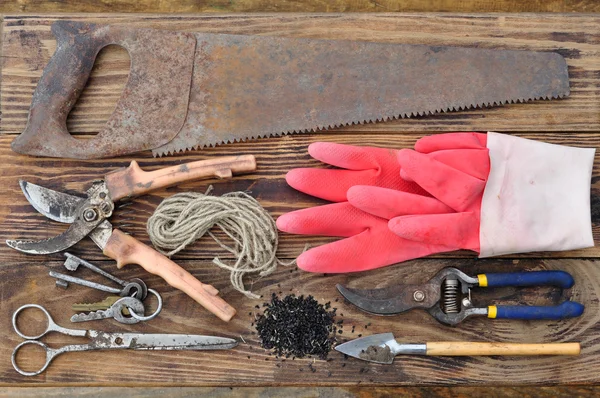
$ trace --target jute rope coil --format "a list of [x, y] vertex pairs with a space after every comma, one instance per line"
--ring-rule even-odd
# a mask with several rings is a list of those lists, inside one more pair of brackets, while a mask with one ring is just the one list
[[[210, 186], [204, 194], [192, 192], [178, 193], [164, 200], [148, 220], [147, 231], [154, 246], [162, 253], [169, 257], [177, 253], [203, 236], [207, 234], [224, 249], [233, 254], [237, 260], [232, 264], [224, 263], [218, 256], [213, 259], [214, 264], [231, 272], [230, 279], [235, 289], [251, 298], [260, 297], [245, 288], [243, 278], [247, 273], [257, 273], [261, 277], [271, 274], [279, 264], [290, 265], [296, 261], [284, 263], [275, 256], [278, 245], [278, 235], [275, 222], [264, 208], [252, 197], [244, 192], [234, 192], [225, 194], [219, 197], [208, 195], [214, 187]], [[231, 239], [231, 243], [227, 244], [210, 231], [215, 225]]]

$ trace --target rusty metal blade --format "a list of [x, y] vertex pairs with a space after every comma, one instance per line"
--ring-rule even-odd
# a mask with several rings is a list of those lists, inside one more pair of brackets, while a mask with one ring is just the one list
[[[137, 29], [121, 25], [100, 25], [59, 20], [52, 27], [58, 41], [57, 51], [45, 69], [34, 95], [26, 129], [12, 144], [12, 149], [22, 154], [76, 158], [102, 158], [153, 149], [154, 155], [165, 155], [185, 150], [256, 138], [329, 129], [345, 125], [365, 123], [530, 100], [560, 98], [569, 95], [567, 64], [558, 53], [343, 41], [195, 33], [181, 33], [150, 29]], [[117, 44], [126, 48], [131, 58], [130, 76], [114, 112], [101, 132], [91, 139], [81, 140], [72, 137], [66, 129], [66, 118], [84, 87], [98, 52], [107, 44]]]
[[[52, 31], [57, 39], [57, 50], [46, 66], [34, 93], [25, 130], [11, 144], [12, 149], [19, 153], [38, 156], [63, 157], [84, 159], [110, 157], [155, 148], [171, 140], [182, 127], [187, 111], [196, 41], [193, 34], [143, 29], [132, 29], [126, 26], [110, 26], [68, 21], [57, 21], [52, 26]], [[111, 44], [120, 45], [127, 50], [131, 59], [131, 68], [126, 86], [112, 114], [103, 129], [92, 139], [77, 139], [69, 134], [66, 124], [66, 118], [83, 90], [93, 67], [97, 55], [102, 48]]]
[[25, 253], [34, 254], [50, 254], [65, 250], [73, 246], [90, 233], [98, 224], [73, 222], [66, 231], [50, 239], [34, 241], [26, 240], [7, 240], [6, 244], [12, 248]]
[[[419, 285], [397, 285], [385, 288], [375, 289], [355, 289], [346, 287], [338, 283], [336, 287], [342, 296], [351, 303], [366, 312], [378, 315], [395, 315], [416, 308], [422, 308], [426, 309], [434, 306], [440, 299], [440, 293], [439, 284], [429, 283]], [[419, 292], [420, 296], [419, 300], [415, 299], [415, 292]]]
[[540, 99], [560, 98], [570, 94], [566, 61], [560, 54], [553, 53], [359, 42], [230, 35], [196, 34], [197, 42], [191, 93], [187, 118], [182, 129], [172, 141], [154, 150], [153, 155], [166, 155], [186, 150], [268, 136], [323, 130], [345, 125], [373, 122], [464, 109]]
[[48, 218], [58, 222], [71, 224], [76, 221], [77, 211], [81, 204], [86, 199], [80, 197], [53, 190], [20, 179], [19, 183], [23, 193], [30, 204], [40, 213]]

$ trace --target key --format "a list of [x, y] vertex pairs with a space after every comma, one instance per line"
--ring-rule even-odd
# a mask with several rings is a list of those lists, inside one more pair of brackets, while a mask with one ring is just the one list
[[144, 294], [144, 290], [140, 284], [133, 282], [129, 282], [120, 289], [85, 280], [83, 279], [60, 273], [50, 270], [49, 275], [54, 278], [67, 282], [73, 283], [109, 293], [118, 294], [122, 296], [126, 296], [135, 295], [136, 298], [142, 299]]
[[147, 293], [147, 287], [143, 281], [139, 278], [135, 278], [128, 282], [117, 277], [84, 260], [67, 252], [64, 254], [66, 258], [64, 265], [67, 270], [71, 271], [75, 271], [81, 265], [115, 282], [124, 287], [126, 287], [130, 282], [135, 283], [140, 285], [141, 289], [140, 293], [136, 294], [136, 297], [142, 300], [146, 299]]
[[76, 314], [71, 317], [71, 322], [82, 322], [94, 320], [113, 318], [121, 323], [130, 324], [138, 323], [140, 321], [133, 317], [127, 317], [123, 315], [123, 309], [127, 308], [132, 311], [141, 316], [144, 316], [144, 307], [141, 301], [133, 297], [122, 297], [106, 310], [99, 310], [87, 313], [82, 313]]
[[[115, 302], [123, 297], [117, 296], [108, 296], [100, 302], [92, 303], [83, 303], [73, 304], [71, 309], [75, 312], [89, 312], [101, 310], [106, 310], [110, 308]], [[122, 313], [126, 316], [130, 315], [128, 309], [124, 306]]]

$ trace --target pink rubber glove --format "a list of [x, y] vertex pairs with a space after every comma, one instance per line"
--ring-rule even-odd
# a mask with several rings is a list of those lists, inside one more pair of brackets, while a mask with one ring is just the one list
[[[400, 237], [424, 243], [448, 245], [476, 251], [483, 257], [504, 254], [547, 250], [551, 251], [576, 249], [593, 246], [589, 200], [591, 174], [595, 150], [560, 146], [499, 134], [452, 133], [422, 138], [415, 146], [416, 151], [403, 150], [398, 153], [398, 160], [402, 167], [401, 174], [405, 179], [417, 183], [441, 202], [456, 211], [432, 215], [414, 214], [390, 218], [389, 228]], [[361, 186], [349, 189], [348, 198], [353, 205], [374, 215], [380, 215], [379, 207], [393, 206], [396, 192]], [[374, 194], [381, 198], [377, 208], [372, 205], [370, 199]], [[454, 154], [458, 152], [462, 153], [462, 159]]]
[[397, 158], [398, 150], [352, 146], [322, 142], [309, 145], [309, 152], [312, 157], [343, 169], [294, 169], [287, 174], [286, 179], [289, 185], [307, 194], [339, 203], [330, 204], [291, 212], [278, 218], [277, 225], [281, 231], [296, 234], [340, 237], [344, 239], [311, 249], [300, 255], [297, 260], [299, 268], [310, 272], [333, 273], [364, 271], [444, 251], [456, 250], [457, 248], [417, 242], [400, 238], [388, 229], [388, 219], [371, 215], [355, 208], [346, 201], [346, 191], [355, 184], [392, 188], [401, 202], [391, 207], [389, 216], [399, 216], [417, 211], [421, 214], [442, 213], [452, 210], [442, 203], [428, 196], [425, 191], [416, 184], [401, 178]]
[[349, 188], [355, 185], [361, 185], [378, 186], [421, 195], [430, 196], [427, 192], [414, 183], [404, 180], [400, 175], [400, 167], [397, 160], [398, 150], [371, 147], [355, 146], [324, 142], [317, 142], [309, 145], [308, 152], [313, 158], [327, 164], [338, 167], [338, 169], [302, 168], [290, 170], [286, 176], [287, 183], [294, 188], [304, 193], [333, 202], [347, 202], [346, 194]]

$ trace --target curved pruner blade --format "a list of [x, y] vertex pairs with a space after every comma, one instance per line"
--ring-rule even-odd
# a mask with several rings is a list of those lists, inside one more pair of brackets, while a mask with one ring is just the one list
[[[392, 315], [404, 312], [414, 308], [429, 308], [435, 305], [440, 299], [440, 290], [438, 285], [429, 283], [421, 285], [398, 285], [380, 289], [375, 289], [365, 290], [348, 288], [339, 284], [335, 285], [338, 290], [348, 301], [364, 311], [378, 315]], [[416, 301], [414, 297], [417, 291], [423, 292], [424, 298], [420, 301]]]
[[95, 222], [85, 222], [77, 220], [72, 224], [69, 227], [66, 231], [59, 235], [49, 239], [37, 241], [17, 240], [6, 240], [7, 245], [21, 252], [32, 254], [49, 254], [59, 252], [68, 249], [86, 236], [99, 224], [104, 220], [100, 218]]
[[48, 218], [59, 222], [72, 224], [76, 219], [77, 215], [77, 211], [81, 203], [87, 199], [57, 191], [35, 184], [20, 179], [19, 183], [23, 193], [30, 204], [40, 213]]

